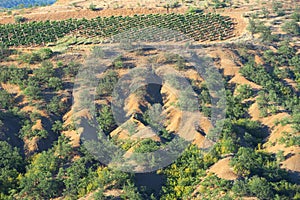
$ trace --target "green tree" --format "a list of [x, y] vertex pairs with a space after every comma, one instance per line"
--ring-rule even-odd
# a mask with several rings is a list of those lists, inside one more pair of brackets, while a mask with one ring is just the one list
[[0, 89], [0, 109], [7, 109], [11, 107], [12, 107], [14, 101], [12, 96], [5, 90], [1, 89], [3, 90]]
[[251, 194], [259, 198], [260, 199], [272, 199], [273, 197], [273, 193], [271, 185], [268, 182], [265, 178], [255, 176], [251, 178], [248, 183], [248, 186], [250, 193]]
[[51, 100], [47, 105], [46, 108], [48, 112], [48, 113], [52, 113], [58, 115], [60, 115], [66, 108], [66, 106], [64, 102], [62, 101], [61, 100], [58, 96], [54, 96]]
[[114, 87], [118, 80], [118, 75], [115, 71], [111, 70], [108, 70], [104, 75], [99, 81], [98, 87], [96, 89], [97, 95], [102, 96], [111, 95], [114, 89]]
[[60, 194], [62, 183], [55, 176], [58, 171], [59, 167], [58, 158], [54, 154], [53, 150], [49, 150], [36, 155], [26, 171], [25, 175], [21, 178], [20, 182], [20, 186], [21, 190], [20, 194], [25, 196], [31, 199], [46, 199], [58, 197]]
[[61, 79], [57, 77], [51, 77], [50, 79], [49, 77], [48, 83], [48, 87], [56, 90], [57, 91], [61, 90], [62, 88], [63, 83]]
[[41, 89], [37, 86], [29, 86], [25, 88], [24, 93], [29, 99], [30, 101], [34, 100], [38, 100], [42, 97], [40, 96], [41, 94]]
[[52, 129], [51, 130], [57, 133], [61, 133], [59, 132], [63, 131], [63, 123], [61, 121], [57, 120], [56, 120], [52, 126]]
[[284, 24], [283, 23], [282, 30], [288, 33], [293, 35], [298, 36], [300, 35], [300, 27], [298, 23], [296, 21], [292, 20], [293, 21], [289, 21]]
[[112, 131], [115, 126], [116, 126], [113, 114], [112, 113], [111, 108], [107, 105], [103, 105], [101, 109], [100, 110], [98, 118], [97, 116], [97, 121], [99, 125], [99, 126], [105, 134], [107, 134], [111, 131]]
[[247, 99], [253, 96], [254, 93], [253, 90], [250, 85], [244, 84], [242, 85], [240, 85], [237, 89], [238, 93], [238, 97], [242, 99], [242, 100]]
[[53, 54], [53, 51], [51, 49], [47, 48], [44, 48], [40, 50], [39, 49], [38, 53], [41, 59], [41, 60], [45, 60], [51, 58]]
[[129, 181], [124, 185], [123, 190], [124, 192], [121, 196], [122, 198], [127, 199], [141, 200], [143, 199], [141, 195], [138, 191], [136, 187], [135, 187], [133, 183], [130, 183]]
[[255, 154], [253, 150], [249, 148], [240, 147], [236, 155], [231, 161], [231, 165], [232, 165], [234, 170], [237, 174], [242, 176], [246, 176], [250, 175], [252, 168], [254, 168], [256, 164], [255, 159]]
[[13, 147], [5, 141], [0, 141], [0, 193], [7, 194], [12, 190], [17, 188], [18, 186], [18, 179], [17, 179], [20, 173], [23, 172], [24, 168], [24, 164], [23, 159], [20, 155], [18, 149]]

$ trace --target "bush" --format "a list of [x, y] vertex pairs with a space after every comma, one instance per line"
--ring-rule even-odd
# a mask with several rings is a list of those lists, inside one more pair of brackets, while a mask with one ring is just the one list
[[40, 50], [39, 49], [38, 53], [41, 59], [41, 60], [45, 60], [51, 58], [53, 54], [53, 51], [51, 49], [47, 48], [44, 48]]
[[77, 74], [81, 65], [80, 63], [76, 63], [72, 61], [72, 62], [69, 63], [64, 69], [65, 76], [66, 75], [70, 77], [75, 77]]
[[41, 82], [43, 83], [47, 83], [48, 82], [50, 78], [54, 76], [54, 67], [52, 63], [48, 61], [44, 61], [41, 63], [41, 67], [35, 70], [34, 69], [34, 74], [37, 79]]
[[93, 3], [89, 5], [89, 9], [93, 11], [96, 11], [97, 10], [96, 5], [94, 5]]
[[101, 108], [98, 118], [97, 116], [97, 121], [100, 127], [105, 134], [107, 134], [111, 131], [113, 130], [116, 125], [114, 118], [114, 117], [111, 110], [109, 106], [105, 105]]
[[62, 85], [63, 83], [61, 79], [57, 77], [51, 77], [48, 82], [48, 87], [56, 90], [57, 91], [61, 90], [62, 89]]
[[287, 22], [282, 26], [282, 30], [288, 33], [293, 35], [298, 36], [300, 35], [300, 27], [298, 23], [294, 20], [293, 21]]
[[255, 196], [259, 198], [260, 199], [272, 199], [273, 195], [273, 192], [271, 186], [265, 178], [262, 178], [260, 177], [255, 176], [251, 178], [248, 183], [248, 186], [250, 194]]
[[7, 109], [11, 107], [12, 107], [13, 101], [13, 97], [6, 91], [0, 88], [0, 109]]
[[54, 96], [51, 100], [47, 105], [47, 109], [46, 107], [48, 113], [50, 114], [50, 113], [54, 114], [59, 115], [66, 109], [66, 105], [58, 98], [60, 97]]
[[114, 87], [118, 80], [118, 76], [117, 72], [116, 72], [112, 70], [108, 70], [104, 75], [104, 77], [99, 80], [99, 82], [98, 86], [96, 90], [97, 94], [97, 96], [107, 96], [111, 95], [114, 89]]
[[41, 93], [41, 89], [37, 86], [29, 86], [25, 88], [24, 93], [29, 99], [30, 101], [34, 100], [38, 100], [42, 97], [40, 97]]
[[22, 16], [15, 16], [15, 18], [14, 18], [16, 23], [21, 23], [26, 21], [26, 18]]

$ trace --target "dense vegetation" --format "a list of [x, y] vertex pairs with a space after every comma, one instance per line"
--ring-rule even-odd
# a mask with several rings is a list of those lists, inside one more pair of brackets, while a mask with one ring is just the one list
[[[76, 144], [67, 135], [78, 136], [74, 118], [68, 118], [72, 109], [72, 92], [75, 76], [83, 65], [82, 55], [73, 49], [55, 50], [56, 48], [41, 48], [25, 49], [13, 47], [18, 46], [45, 45], [69, 34], [93, 37], [108, 37], [132, 28], [144, 28], [152, 25], [177, 30], [201, 41], [206, 40], [226, 39], [232, 35], [232, 25], [231, 19], [214, 14], [191, 14], [145, 15], [129, 17], [115, 17], [77, 20], [53, 21], [10, 24], [0, 26], [0, 125], [0, 199], [50, 199], [54, 198], [75, 199], [88, 195], [95, 199], [176, 199], [241, 199], [245, 197], [256, 197], [262, 200], [296, 200], [300, 198], [299, 172], [288, 170], [284, 162], [293, 157], [300, 145], [300, 100], [299, 96], [300, 84], [300, 60], [299, 49], [292, 37], [299, 38], [299, 12], [290, 12], [291, 20], [279, 27], [285, 30], [287, 37], [274, 33], [271, 28], [262, 24], [258, 17], [250, 19], [248, 29], [254, 36], [259, 33], [258, 40], [244, 44], [228, 44], [217, 47], [221, 51], [231, 52], [232, 60], [238, 67], [238, 75], [246, 79], [247, 84], [239, 84], [232, 81], [233, 75], [227, 75], [220, 69], [223, 79], [226, 97], [226, 117], [222, 129], [216, 128], [206, 132], [199, 126], [197, 131], [202, 135], [218, 133], [221, 137], [209, 152], [198, 148], [197, 144], [190, 144], [179, 158], [170, 165], [148, 174], [141, 185], [137, 179], [140, 174], [126, 173], [109, 167], [95, 159], [84, 145]], [[151, 62], [161, 66], [168, 65], [184, 74], [195, 92], [196, 105], [204, 116], [211, 118], [212, 95], [208, 88], [209, 83], [189, 76], [194, 68], [182, 56], [158, 52], [152, 49], [139, 49], [122, 56], [117, 56], [105, 72], [99, 76], [99, 82], [95, 90], [95, 102], [97, 110], [95, 120], [100, 129], [98, 137], [104, 136], [127, 152], [144, 153], [155, 151], [169, 143], [176, 133], [168, 131], [164, 123], [166, 116], [160, 114], [165, 107], [179, 108], [178, 104], [188, 105], [195, 104], [188, 95], [178, 97], [178, 103], [162, 104], [161, 87], [152, 88], [145, 86], [134, 91], [134, 98], [141, 108], [142, 113], [134, 111], [127, 122], [119, 126], [112, 113], [111, 97], [118, 82], [130, 69], [138, 68], [140, 60], [146, 57]], [[140, 124], [157, 131], [159, 140], [132, 138]], [[228, 179], [220, 178], [218, 173], [212, 173], [211, 167], [227, 159], [229, 164], [222, 166], [231, 170], [235, 177]], [[277, 16], [285, 14], [281, 5], [273, 1], [274, 13], [270, 13], [266, 8], [262, 10], [263, 18], [268, 18], [273, 14]], [[174, 76], [170, 76], [168, 83], [178, 90], [184, 88]], [[96, 57], [103, 58], [105, 54], [102, 48], [94, 46], [91, 50]], [[125, 139], [111, 133], [118, 128], [123, 129], [130, 135]], [[215, 0], [215, 7], [226, 7], [229, 2]], [[148, 185], [144, 183], [158, 175], [161, 180]], [[256, 108], [259, 115], [254, 119], [252, 111]], [[276, 139], [271, 139], [273, 132], [283, 129], [275, 134]], [[143, 160], [146, 156], [142, 154], [137, 158]], [[132, 90], [131, 83], [124, 89]], [[177, 6], [170, 3], [169, 7]], [[213, 60], [218, 63], [218, 57]], [[120, 108], [127, 106], [123, 103]], [[155, 159], [151, 164], [155, 165]]]

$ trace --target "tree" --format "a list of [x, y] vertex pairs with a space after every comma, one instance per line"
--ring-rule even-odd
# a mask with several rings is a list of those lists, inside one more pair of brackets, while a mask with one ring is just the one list
[[238, 93], [238, 97], [242, 99], [242, 100], [247, 99], [251, 97], [252, 97], [253, 93], [253, 91], [250, 85], [244, 84], [242, 85], [240, 85], [237, 89]]
[[248, 186], [246, 181], [242, 180], [236, 180], [233, 185], [232, 190], [235, 194], [237, 194], [241, 196], [245, 196], [249, 195], [249, 191]]
[[18, 181], [17, 179], [20, 173], [24, 171], [24, 164], [25, 164], [17, 148], [13, 148], [10, 144], [5, 141], [0, 141], [0, 194], [2, 193], [7, 194], [11, 191], [10, 190], [14, 189], [18, 187]]
[[233, 166], [234, 170], [237, 174], [242, 176], [246, 176], [250, 175], [252, 168], [255, 167], [256, 164], [255, 159], [255, 154], [252, 149], [248, 148], [240, 147], [236, 155], [231, 161], [231, 165]]
[[266, 179], [261, 177], [255, 176], [251, 178], [248, 183], [248, 186], [250, 194], [254, 195], [260, 199], [272, 199], [273, 195], [273, 192], [271, 186]]
[[268, 9], [265, 7], [263, 7], [262, 10], [263, 17], [268, 18], [269, 18], [270, 13]]
[[21, 23], [26, 21], [26, 18], [22, 16], [15, 16], [15, 18], [14, 18], [16, 23]]
[[52, 113], [58, 115], [60, 115], [66, 108], [66, 106], [64, 102], [62, 101], [61, 100], [58, 96], [54, 96], [51, 100], [47, 105], [46, 108], [47, 106], [46, 110], [47, 108], [48, 113]]
[[62, 85], [63, 83], [61, 79], [57, 77], [51, 77], [50, 79], [49, 77], [48, 83], [48, 87], [56, 90], [57, 91], [58, 91], [62, 89]]
[[64, 68], [64, 71], [65, 75], [69, 76], [70, 77], [75, 77], [78, 72], [80, 67], [81, 67], [81, 64], [80, 63], [76, 63], [72, 61]]
[[66, 137], [65, 135], [61, 135], [55, 143], [54, 148], [53, 147], [55, 155], [61, 159], [66, 159], [64, 160], [71, 158], [72, 148], [71, 144], [69, 143], [71, 142], [70, 138]]
[[300, 9], [296, 9], [296, 12], [295, 10], [291, 16], [291, 18], [297, 22], [299, 22], [300, 20], [300, 11], [299, 13]]
[[21, 177], [20, 184], [21, 191], [20, 194], [33, 199], [46, 199], [58, 197], [60, 194], [62, 183], [57, 179], [55, 175], [58, 171], [59, 166], [58, 159], [54, 154], [52, 150], [48, 150], [36, 155], [33, 160], [29, 166], [25, 175]]
[[0, 89], [0, 109], [7, 109], [11, 107], [12, 107], [12, 105], [14, 101], [12, 96], [6, 91], [2, 89]]
[[63, 194], [74, 199], [77, 199], [78, 195], [82, 189], [85, 189], [87, 185], [87, 181], [89, 181], [84, 177], [86, 177], [88, 172], [87, 169], [86, 164], [84, 158], [76, 160], [69, 168], [67, 168], [64, 174], [65, 177], [68, 177], [63, 180], [63, 181], [66, 187], [65, 188]]
[[97, 117], [97, 121], [99, 125], [99, 126], [105, 134], [107, 134], [111, 131], [112, 131], [115, 126], [116, 126], [113, 114], [112, 113], [111, 108], [107, 105], [103, 105], [99, 113], [99, 116]]
[[300, 35], [300, 27], [298, 23], [294, 20], [287, 22], [284, 24], [283, 23], [282, 30], [288, 33], [293, 35], [298, 36]]
[[41, 91], [39, 87], [37, 86], [29, 86], [25, 88], [24, 93], [29, 99], [30, 101], [34, 100], [38, 100], [40, 99]]
[[151, 106], [149, 110], [146, 111], [143, 117], [144, 120], [153, 128], [157, 131], [161, 130], [163, 127], [163, 123], [165, 119], [165, 117], [162, 113], [162, 108], [161, 104], [155, 104]]
[[51, 58], [53, 54], [53, 51], [51, 49], [47, 48], [44, 48], [40, 50], [39, 49], [38, 53], [41, 59], [41, 60], [45, 60]]
[[99, 81], [98, 87], [96, 89], [97, 95], [102, 96], [111, 95], [114, 89], [114, 87], [118, 80], [118, 75], [115, 71], [111, 70], [108, 70], [104, 75]]
[[54, 68], [53, 64], [49, 61], [44, 61], [41, 63], [41, 67], [35, 70], [34, 73], [35, 77], [41, 82], [44, 83], [48, 83], [50, 78], [52, 78], [54, 75]]
[[61, 133], [59, 132], [63, 131], [63, 123], [61, 121], [57, 120], [57, 122], [56, 120], [52, 126], [52, 129], [50, 129], [56, 133]]
[[93, 11], [96, 11], [97, 10], [96, 5], [94, 5], [93, 3], [89, 5], [89, 9]]
[[137, 189], [134, 185], [135, 184], [131, 183], [128, 181], [124, 186], [123, 188], [124, 192], [121, 196], [122, 198], [127, 199], [132, 199], [139, 200], [143, 199], [141, 195], [139, 193]]

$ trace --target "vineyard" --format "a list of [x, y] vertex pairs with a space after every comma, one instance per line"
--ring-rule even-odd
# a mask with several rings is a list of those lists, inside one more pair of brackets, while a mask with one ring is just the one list
[[156, 14], [144, 15], [124, 16], [98, 17], [90, 20], [84, 19], [71, 19], [60, 21], [44, 21], [12, 24], [0, 25], [0, 37], [1, 43], [5, 46], [22, 46], [43, 45], [54, 42], [67, 35], [78, 35], [90, 38], [107, 38], [125, 31], [135, 29], [141, 29], [149, 27], [152, 27], [168, 29], [181, 33], [200, 42], [206, 41], [223, 40], [234, 36], [233, 31], [234, 29], [234, 25], [230, 17], [224, 16], [217, 14], [204, 14], [200, 13], [178, 14], [173, 13], [171, 14]]

